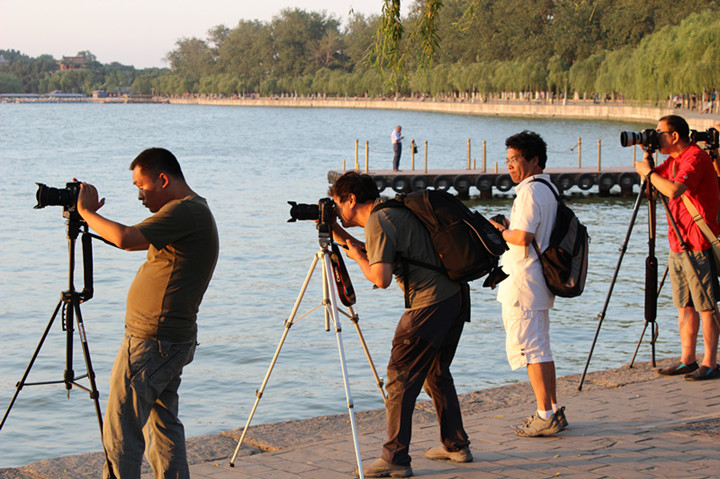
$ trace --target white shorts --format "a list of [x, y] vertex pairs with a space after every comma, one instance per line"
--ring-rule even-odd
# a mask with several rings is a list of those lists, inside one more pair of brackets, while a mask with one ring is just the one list
[[502, 314], [506, 335], [506, 352], [512, 371], [527, 365], [553, 361], [550, 345], [549, 328], [549, 310], [528, 310], [518, 306], [510, 306], [502, 305]]

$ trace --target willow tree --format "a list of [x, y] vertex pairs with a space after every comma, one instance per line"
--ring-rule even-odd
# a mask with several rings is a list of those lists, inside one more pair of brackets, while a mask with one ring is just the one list
[[633, 52], [630, 64], [633, 65], [632, 97], [643, 100], [662, 100], [675, 94], [692, 94], [715, 88], [720, 84], [720, 23], [720, 18], [710, 15], [708, 11], [690, 15], [677, 26], [667, 26], [644, 38]]
[[411, 43], [417, 43], [417, 64], [422, 68], [427, 70], [431, 67], [439, 46], [438, 28], [437, 24], [440, 10], [443, 4], [441, 0], [419, 0], [415, 5], [413, 17], [409, 35], [405, 38], [405, 27], [402, 22], [400, 12], [401, 0], [384, 0], [380, 20], [369, 55], [370, 63], [380, 71], [387, 84], [397, 92], [402, 87], [407, 85], [408, 78], [405, 72], [409, 57]]

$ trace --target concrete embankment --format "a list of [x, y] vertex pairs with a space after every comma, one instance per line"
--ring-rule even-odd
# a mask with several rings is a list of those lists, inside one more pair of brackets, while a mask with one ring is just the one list
[[602, 120], [625, 121], [654, 124], [660, 117], [671, 114], [677, 114], [686, 118], [692, 129], [703, 131], [720, 122], [720, 115], [704, 115], [690, 110], [636, 106], [619, 102], [597, 103], [586, 101], [571, 101], [566, 104], [561, 102], [549, 103], [524, 102], [520, 101], [494, 102], [412, 100], [408, 99], [390, 100], [379, 100], [356, 98], [333, 98], [319, 99], [284, 97], [260, 98], [170, 98], [169, 104], [188, 104], [240, 106], [323, 108], [376, 109], [404, 110], [481, 116], [544, 118], [556, 118]]
[[[534, 409], [533, 391], [526, 382], [467, 393], [460, 396], [466, 429], [471, 439], [474, 462], [463, 464], [431, 462], [423, 457], [423, 449], [437, 445], [439, 432], [430, 401], [417, 402], [411, 451], [415, 474], [432, 478], [511, 478], [522, 477], [631, 478], [706, 478], [715, 477], [720, 464], [720, 422], [718, 415], [717, 381], [684, 381], [682, 377], [659, 377], [649, 362], [609, 370], [588, 373], [582, 391], [578, 391], [579, 374], [558, 378], [558, 396], [566, 407], [570, 427], [552, 438], [517, 438], [510, 429]], [[356, 463], [348, 417], [344, 414], [252, 426], [233, 468], [228, 465], [242, 429], [188, 439], [188, 449], [192, 478], [235, 479], [258, 478], [306, 478], [310, 479], [351, 477]], [[0, 478], [25, 479], [99, 477], [104, 460], [100, 452], [44, 460], [15, 469], [0, 469]], [[385, 434], [384, 410], [356, 412], [360, 450], [365, 465], [378, 456]], [[152, 477], [149, 467], [145, 463], [143, 479]], [[676, 360], [658, 361], [658, 366], [667, 366]]]

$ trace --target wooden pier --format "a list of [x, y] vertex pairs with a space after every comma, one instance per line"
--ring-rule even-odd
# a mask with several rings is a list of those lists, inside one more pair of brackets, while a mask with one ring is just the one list
[[[360, 171], [373, 177], [380, 192], [390, 189], [398, 193], [406, 193], [412, 191], [433, 188], [446, 191], [452, 189], [460, 196], [468, 196], [477, 193], [480, 198], [491, 198], [494, 191], [502, 193], [509, 191], [514, 185], [506, 168], [498, 168], [497, 171], [473, 169], [433, 170], [378, 170]], [[582, 191], [594, 190], [601, 196], [608, 196], [612, 187], [619, 186], [621, 195], [633, 195], [633, 185], [640, 185], [640, 178], [633, 166], [618, 166], [614, 167], [605, 167], [600, 170], [596, 167], [580, 168], [566, 167], [545, 168], [544, 173], [549, 174], [553, 183], [563, 192], [576, 188]], [[346, 171], [328, 171], [328, 180], [331, 184]]]

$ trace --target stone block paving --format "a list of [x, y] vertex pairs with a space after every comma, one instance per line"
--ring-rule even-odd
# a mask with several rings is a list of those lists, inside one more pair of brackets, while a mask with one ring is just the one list
[[[438, 427], [433, 424], [419, 424], [414, 428], [412, 450], [414, 476], [418, 477], [452, 479], [561, 478], [600, 479], [605, 478], [629, 479], [636, 478], [718, 478], [720, 471], [720, 381], [689, 382], [680, 377], [658, 377], [652, 380], [618, 387], [580, 392], [564, 401], [570, 428], [551, 438], [518, 438], [510, 429], [533, 411], [528, 404], [491, 410], [465, 416], [466, 428], [472, 442], [471, 448], [475, 461], [465, 465], [424, 459], [423, 450], [439, 443]], [[352, 477], [356, 465], [352, 434], [272, 452], [262, 452], [238, 457], [233, 468], [229, 467], [230, 450], [227, 458], [190, 466], [193, 479], [298, 479], [328, 479]], [[363, 464], [377, 459], [384, 438], [382, 432], [361, 432], [359, 440]], [[147, 474], [142, 478], [150, 479], [153, 475]]]

